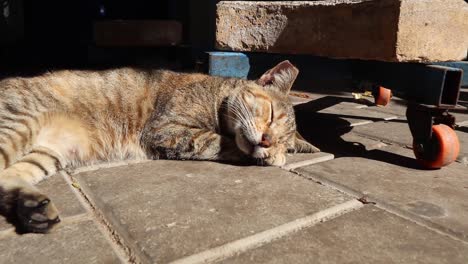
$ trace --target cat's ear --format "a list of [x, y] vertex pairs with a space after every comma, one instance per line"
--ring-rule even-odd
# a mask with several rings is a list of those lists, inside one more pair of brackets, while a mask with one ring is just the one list
[[298, 76], [299, 70], [287, 60], [285, 60], [263, 74], [257, 81], [258, 84], [264, 87], [271, 89], [275, 89], [284, 93], [288, 94], [297, 76]]
[[300, 153], [313, 153], [320, 152], [320, 149], [307, 142], [298, 132], [295, 133], [294, 144], [294, 149], [293, 149], [289, 152]]

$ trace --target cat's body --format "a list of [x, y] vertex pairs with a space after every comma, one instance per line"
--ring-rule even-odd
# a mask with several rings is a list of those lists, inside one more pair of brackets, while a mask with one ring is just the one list
[[248, 158], [253, 158], [267, 165], [283, 165], [287, 149], [311, 152], [314, 148], [295, 136], [295, 122], [291, 104], [287, 101], [287, 94], [298, 72], [289, 62], [283, 62], [268, 72], [258, 82], [215, 77], [199, 74], [184, 74], [161, 70], [140, 70], [127, 68], [104, 71], [59, 71], [31, 78], [11, 78], [0, 82], [0, 195], [0, 208], [3, 212], [15, 214], [25, 231], [46, 232], [58, 219], [57, 211], [46, 195], [36, 189], [33, 185], [60, 169], [105, 161], [128, 159], [185, 159], [238, 161]]
[[[7, 79], [0, 83], [1, 92], [4, 97], [0, 106], [0, 112], [7, 120], [0, 129], [0, 133], [15, 129], [15, 133], [9, 134], [10, 146], [2, 143], [2, 148], [6, 157], [0, 163], [2, 169], [12, 164], [25, 153], [29, 153], [34, 145], [47, 147], [56, 150], [65, 160], [67, 165], [78, 166], [91, 162], [108, 161], [119, 159], [139, 159], [151, 157], [142, 144], [142, 133], [146, 123], [155, 110], [161, 115], [177, 106], [169, 106], [172, 100], [177, 100], [177, 94], [184, 93], [183, 104], [185, 114], [191, 114], [199, 109], [188, 106], [191, 97], [196, 97], [194, 90], [185, 89], [189, 83], [202, 81], [207, 76], [195, 74], [180, 74], [168, 71], [157, 70], [153, 71], [143, 71], [127, 68], [99, 72], [75, 71], [60, 71], [32, 78], [23, 78]], [[215, 104], [206, 104], [201, 107], [215, 115]], [[205, 120], [201, 121], [213, 130], [216, 120]], [[209, 93], [213, 96], [207, 100], [216, 100], [220, 90]], [[203, 113], [197, 113], [199, 118], [204, 118]], [[219, 78], [209, 78], [214, 81]], [[197, 95], [203, 98], [203, 93]]]

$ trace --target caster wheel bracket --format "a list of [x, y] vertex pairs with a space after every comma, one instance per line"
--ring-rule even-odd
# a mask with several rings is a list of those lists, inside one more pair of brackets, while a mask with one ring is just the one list
[[456, 120], [452, 115], [448, 114], [446, 109], [438, 108], [429, 108], [419, 105], [409, 105], [406, 114], [410, 130], [413, 136], [413, 149], [417, 159], [424, 167], [433, 169], [442, 167], [447, 165], [454, 161], [458, 155], [459, 151], [459, 142], [456, 133], [452, 130]]
[[409, 127], [414, 140], [418, 144], [422, 144], [426, 143], [430, 141], [432, 137], [432, 127], [434, 123], [433, 118], [433, 114], [431, 110], [416, 106], [417, 105], [408, 105], [406, 113], [407, 118]]

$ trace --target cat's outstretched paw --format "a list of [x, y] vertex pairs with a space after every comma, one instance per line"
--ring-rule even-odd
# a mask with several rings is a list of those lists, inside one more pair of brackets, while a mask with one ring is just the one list
[[23, 232], [43, 233], [47, 233], [56, 223], [60, 222], [58, 211], [54, 205], [49, 198], [42, 194], [38, 193], [20, 193], [18, 197], [17, 204], [17, 210], [16, 210], [19, 221]]
[[282, 154], [278, 154], [271, 156], [270, 156], [264, 159], [259, 162], [257, 162], [257, 165], [268, 166], [273, 166], [280, 167], [286, 164], [286, 157], [285, 155], [281, 153]]
[[295, 145], [294, 148], [288, 150], [289, 153], [314, 153], [321, 152], [321, 150], [313, 145], [304, 140], [300, 139], [296, 139]]

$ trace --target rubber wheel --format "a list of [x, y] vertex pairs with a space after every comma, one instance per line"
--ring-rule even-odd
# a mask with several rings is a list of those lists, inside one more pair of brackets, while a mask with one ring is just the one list
[[431, 141], [428, 143], [424, 144], [422, 148], [414, 142], [413, 145], [413, 150], [416, 157], [419, 162], [425, 167], [431, 169], [437, 169], [446, 166], [455, 161], [459, 153], [460, 149], [460, 145], [458, 137], [453, 129], [446, 125], [443, 124], [433, 125], [432, 130], [433, 134]]
[[377, 88], [375, 99], [375, 104], [379, 106], [385, 106], [390, 102], [392, 95], [392, 93], [390, 89], [387, 89], [381, 86]]

